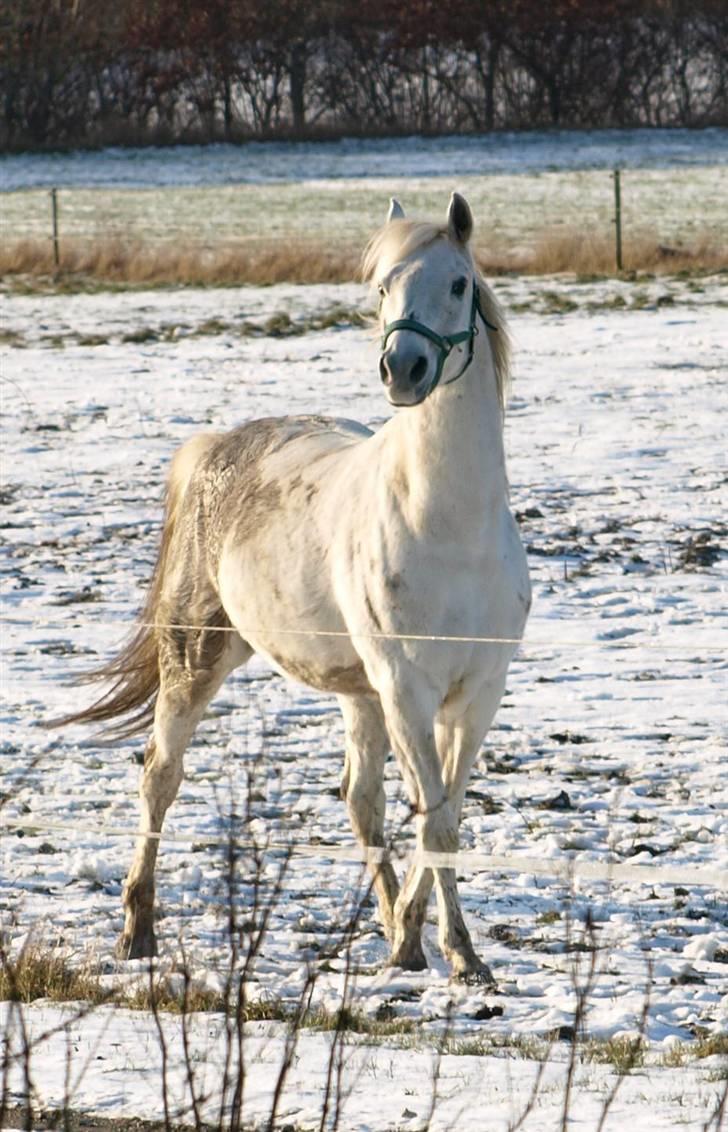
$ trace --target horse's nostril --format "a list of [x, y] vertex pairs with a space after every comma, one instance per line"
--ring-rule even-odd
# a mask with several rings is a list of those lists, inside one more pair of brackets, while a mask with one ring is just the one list
[[422, 355], [420, 355], [413, 365], [410, 371], [410, 380], [413, 385], [418, 383], [425, 375], [427, 370], [427, 359]]
[[384, 357], [382, 355], [379, 362], [379, 370], [381, 382], [386, 385], [390, 385], [392, 379]]

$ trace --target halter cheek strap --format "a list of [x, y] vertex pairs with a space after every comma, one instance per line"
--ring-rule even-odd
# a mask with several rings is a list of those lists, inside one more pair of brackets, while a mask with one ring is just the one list
[[488, 321], [482, 310], [478, 285], [474, 281], [469, 326], [467, 330], [450, 335], [441, 335], [416, 319], [398, 319], [384, 326], [381, 348], [383, 352], [391, 335], [398, 330], [411, 330], [429, 339], [438, 347], [438, 359], [434, 378], [426, 396], [430, 395], [440, 382], [445, 362], [454, 347], [468, 341], [468, 355], [463, 365], [457, 373], [443, 384], [451, 384], [462, 376], [471, 364], [474, 354], [474, 340], [478, 333], [477, 320], [478, 314], [485, 326], [494, 331], [498, 328]]

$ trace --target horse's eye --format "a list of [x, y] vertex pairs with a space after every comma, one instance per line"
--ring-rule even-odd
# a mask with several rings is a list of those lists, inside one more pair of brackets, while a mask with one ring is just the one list
[[381, 300], [385, 297], [386, 293], [384, 286], [382, 284], [378, 284], [378, 293]]
[[467, 285], [467, 281], [466, 277], [459, 277], [452, 285], [451, 290], [451, 294], [457, 298], [461, 298], [465, 291]]

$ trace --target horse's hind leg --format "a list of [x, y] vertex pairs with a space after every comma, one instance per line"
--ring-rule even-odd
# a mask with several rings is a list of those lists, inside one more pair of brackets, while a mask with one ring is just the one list
[[[346, 743], [345, 766], [341, 789], [342, 797], [346, 800], [353, 829], [362, 846], [384, 847], [385, 794], [383, 780], [385, 762], [390, 746], [378, 697], [368, 695], [363, 696], [340, 696], [339, 700], [346, 728]], [[394, 906], [398, 892], [398, 884], [393, 866], [388, 862], [371, 862], [370, 867], [384, 929], [388, 940], [392, 940]]]
[[206, 667], [189, 663], [191, 653], [204, 660], [204, 637], [211, 634], [206, 632], [195, 636], [194, 645], [188, 637], [186, 650], [171, 640], [162, 642], [160, 649], [160, 688], [156, 704], [153, 732], [146, 749], [140, 788], [140, 832], [133, 861], [124, 888], [125, 925], [116, 951], [120, 958], [129, 959], [153, 956], [156, 952], [154, 929], [154, 871], [160, 839], [144, 835], [160, 833], [166, 812], [176, 797], [183, 775], [183, 756], [187, 745], [208, 704], [228, 674], [252, 655], [252, 650], [235, 634], [225, 633], [224, 645], [213, 644], [214, 661]]

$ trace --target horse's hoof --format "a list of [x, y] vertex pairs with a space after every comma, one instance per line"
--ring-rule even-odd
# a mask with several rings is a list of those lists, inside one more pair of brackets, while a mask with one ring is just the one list
[[157, 947], [153, 929], [142, 932], [138, 931], [131, 935], [124, 932], [117, 943], [116, 950], [116, 957], [122, 961], [147, 958], [154, 958], [157, 954]]
[[429, 965], [422, 949], [421, 944], [406, 949], [400, 948], [393, 951], [387, 963], [387, 966], [400, 968], [406, 971], [419, 971], [427, 969]]
[[497, 991], [496, 981], [488, 965], [478, 960], [477, 962], [471, 962], [459, 968], [454, 968], [451, 977], [451, 981], [474, 986], [486, 987], [493, 992]]

